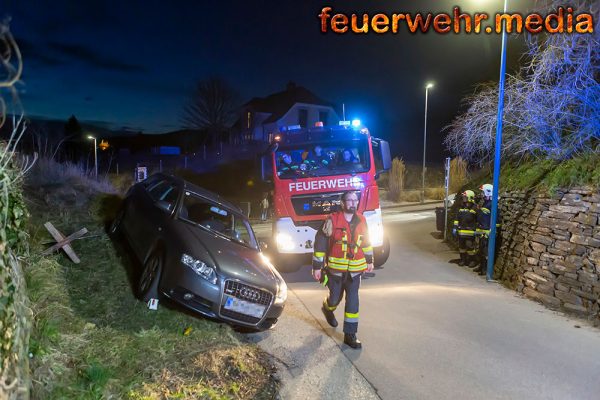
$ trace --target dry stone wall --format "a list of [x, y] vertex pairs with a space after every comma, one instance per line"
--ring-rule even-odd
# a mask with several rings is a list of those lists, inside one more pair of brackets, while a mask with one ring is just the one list
[[503, 224], [495, 272], [495, 278], [502, 281], [508, 286], [552, 308], [586, 317], [596, 325], [600, 325], [600, 190], [591, 188], [575, 188], [558, 192], [552, 196], [528, 192], [518, 192], [502, 193], [500, 207]]

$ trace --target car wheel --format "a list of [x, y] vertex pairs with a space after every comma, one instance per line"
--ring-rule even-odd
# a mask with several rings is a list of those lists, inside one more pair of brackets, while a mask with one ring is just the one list
[[137, 289], [138, 291], [138, 296], [142, 301], [147, 302], [151, 299], [159, 297], [159, 289], [158, 287], [163, 265], [163, 258], [160, 252], [155, 250], [148, 258], [145, 264], [139, 280]]
[[108, 231], [109, 235], [115, 236], [120, 232], [120, 228], [125, 214], [125, 206], [123, 205], [119, 210], [115, 218], [112, 222], [110, 226]]
[[388, 237], [384, 237], [384, 241], [382, 246], [374, 248], [374, 267], [377, 268], [381, 267], [388, 260], [390, 252], [390, 243]]

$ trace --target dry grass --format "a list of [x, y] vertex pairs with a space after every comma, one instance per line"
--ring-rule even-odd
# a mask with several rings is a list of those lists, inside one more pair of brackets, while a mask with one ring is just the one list
[[[36, 399], [228, 399], [271, 399], [276, 395], [277, 384], [271, 377], [273, 366], [257, 346], [245, 342], [242, 335], [233, 331], [228, 325], [213, 322], [161, 303], [157, 311], [150, 311], [132, 295], [131, 285], [139, 272], [139, 267], [127, 251], [104, 235], [104, 223], [109, 213], [114, 213], [118, 203], [112, 200], [117, 196], [102, 195], [103, 199], [94, 201], [90, 206], [57, 213], [53, 210], [42, 207], [32, 210], [31, 243], [33, 252], [39, 254], [42, 248], [41, 243], [50, 239], [40, 223], [51, 219], [59, 230], [68, 232], [85, 225], [97, 237], [78, 241], [72, 245], [82, 260], [80, 265], [73, 265], [61, 254], [46, 258], [34, 257], [26, 273], [29, 293], [35, 317], [30, 347], [33, 384], [32, 397]], [[182, 334], [187, 327], [192, 327], [190, 335]]]
[[405, 163], [402, 159], [394, 158], [392, 163], [392, 167], [389, 173], [388, 178], [388, 196], [390, 200], [395, 201], [399, 201], [404, 188], [406, 169]]
[[445, 188], [443, 187], [436, 187], [434, 188], [426, 188], [425, 191], [425, 199], [434, 200], [443, 200], [445, 197]]
[[401, 193], [400, 197], [400, 201], [409, 202], [420, 202], [421, 200], [421, 191], [419, 190], [405, 190]]
[[87, 170], [82, 163], [76, 164], [68, 162], [60, 163], [51, 158], [45, 157], [40, 157], [27, 176], [27, 185], [39, 187], [63, 185], [76, 186], [84, 186], [90, 190], [95, 192], [114, 193], [114, 189], [109, 180], [105, 177], [99, 176], [98, 182], [93, 177], [93, 170]]
[[459, 156], [451, 160], [450, 167], [450, 172], [449, 193], [456, 193], [467, 181], [467, 162]]

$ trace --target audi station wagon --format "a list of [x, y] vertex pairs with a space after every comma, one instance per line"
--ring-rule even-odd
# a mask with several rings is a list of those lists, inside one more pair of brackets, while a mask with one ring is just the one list
[[143, 266], [137, 286], [137, 296], [145, 302], [164, 296], [202, 315], [240, 326], [261, 330], [269, 329], [276, 323], [283, 310], [287, 295], [287, 287], [285, 281], [263, 253], [247, 218], [238, 207], [226, 201], [216, 194], [176, 177], [162, 174], [156, 174], [130, 188], [122, 206], [110, 228], [111, 234], [125, 238]]

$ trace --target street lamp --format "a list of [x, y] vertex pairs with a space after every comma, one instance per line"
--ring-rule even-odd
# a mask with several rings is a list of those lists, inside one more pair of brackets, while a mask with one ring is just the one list
[[[496, 234], [498, 207], [499, 180], [500, 170], [500, 162], [502, 135], [503, 121], [504, 95], [506, 60], [506, 28], [504, 27], [502, 33], [501, 59], [499, 85], [499, 92], [497, 116], [497, 126], [495, 142], [495, 152], [494, 161], [493, 182], [492, 205], [490, 225], [490, 234], [488, 244], [488, 259], [486, 275], [486, 281], [493, 281]], [[507, 10], [507, 4], [508, 0], [504, 0], [504, 13], [506, 16]]]
[[434, 86], [433, 82], [428, 82], [425, 87], [425, 102], [424, 125], [424, 134], [423, 155], [422, 178], [421, 204], [424, 203], [425, 189], [425, 179], [426, 157], [426, 143], [427, 121], [427, 117], [428, 95], [428, 90]]
[[94, 136], [88, 135], [88, 139], [93, 140], [94, 142], [94, 156], [95, 174], [95, 179], [98, 180], [98, 171], [97, 152], [97, 140]]

